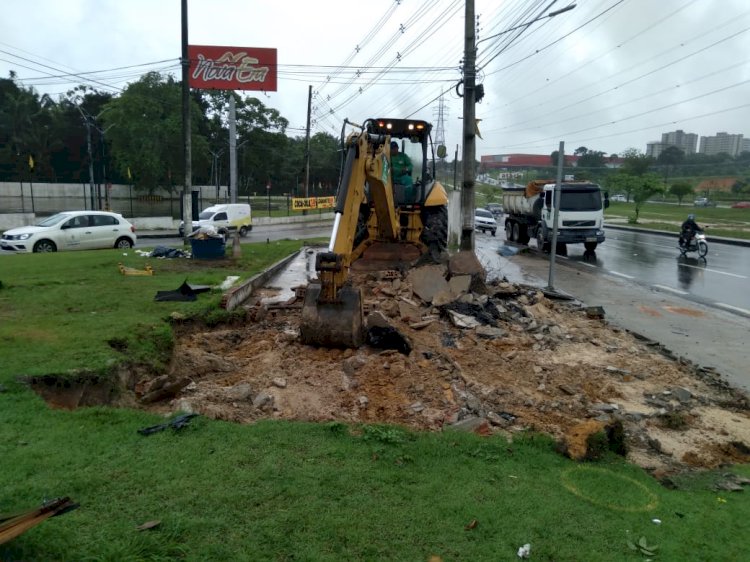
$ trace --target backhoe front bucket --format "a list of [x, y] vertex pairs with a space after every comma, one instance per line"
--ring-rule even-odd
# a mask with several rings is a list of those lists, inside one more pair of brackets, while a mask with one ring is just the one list
[[336, 302], [319, 302], [321, 287], [320, 283], [310, 283], [307, 288], [302, 311], [300, 330], [302, 343], [326, 347], [359, 347], [364, 343], [363, 320], [363, 311], [361, 289], [349, 286], [345, 286], [338, 291]]

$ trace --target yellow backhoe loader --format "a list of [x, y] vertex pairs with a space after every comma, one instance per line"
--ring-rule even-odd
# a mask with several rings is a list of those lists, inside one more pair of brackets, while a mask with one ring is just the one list
[[[328, 347], [359, 347], [364, 341], [362, 291], [350, 283], [350, 270], [402, 269], [415, 263], [426, 254], [435, 261], [440, 260], [447, 247], [447, 195], [443, 186], [435, 180], [435, 153], [430, 134], [432, 126], [425, 121], [405, 119], [369, 119], [360, 125], [346, 121], [344, 127], [351, 126], [356, 130], [342, 138], [345, 157], [336, 199], [334, 226], [327, 251], [316, 255], [317, 279], [308, 285], [302, 311], [301, 336], [303, 343]], [[401, 156], [392, 158], [392, 143], [397, 144]], [[437, 158], [445, 157], [445, 146], [437, 147]]]

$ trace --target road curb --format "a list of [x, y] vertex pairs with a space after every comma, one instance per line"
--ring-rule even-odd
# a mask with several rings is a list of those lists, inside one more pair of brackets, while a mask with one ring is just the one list
[[228, 310], [232, 310], [240, 305], [248, 299], [252, 294], [256, 290], [263, 285], [272, 277], [281, 270], [291, 261], [308, 248], [304, 247], [300, 250], [293, 253], [272, 265], [268, 268], [249, 279], [238, 286], [233, 288], [226, 292], [222, 298], [220, 307]]
[[[677, 233], [660, 230], [656, 230], [620, 225], [614, 225], [605, 223], [604, 228], [627, 231], [648, 233], [663, 236], [668, 236], [676, 239], [679, 235]], [[732, 245], [750, 247], [750, 240], [706, 235], [706, 241], [711, 242], [722, 243]]]

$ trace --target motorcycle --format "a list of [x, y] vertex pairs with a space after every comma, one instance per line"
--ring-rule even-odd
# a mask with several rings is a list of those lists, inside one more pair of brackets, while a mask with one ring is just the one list
[[679, 245], [680, 252], [682, 257], [686, 256], [688, 252], [697, 252], [700, 258], [705, 258], [708, 252], [708, 246], [706, 240], [705, 233], [697, 232], [693, 237], [686, 242], [681, 241]]

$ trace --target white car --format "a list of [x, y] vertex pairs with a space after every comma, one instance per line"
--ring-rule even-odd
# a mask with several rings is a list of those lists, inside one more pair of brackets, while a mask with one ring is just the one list
[[105, 248], [127, 249], [133, 247], [137, 240], [134, 226], [119, 214], [101, 211], [70, 211], [58, 213], [44, 219], [35, 226], [27, 226], [11, 229], [4, 232], [0, 241], [0, 249], [15, 252], [54, 252], [60, 250], [79, 250]]
[[490, 231], [493, 237], [495, 236], [497, 228], [497, 223], [491, 211], [484, 209], [475, 209], [475, 221], [474, 223], [475, 229], [483, 232]]
[[610, 201], [621, 202], [627, 202], [627, 197], [626, 199], [625, 195], [619, 194], [617, 194], [610, 197]]

